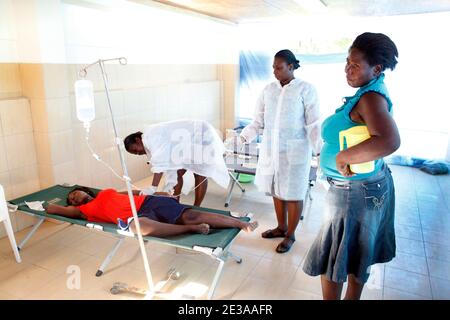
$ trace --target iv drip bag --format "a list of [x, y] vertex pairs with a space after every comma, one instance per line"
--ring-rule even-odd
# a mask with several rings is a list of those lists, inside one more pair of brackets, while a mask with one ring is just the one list
[[76, 104], [77, 118], [81, 121], [85, 123], [85, 125], [95, 119], [95, 113], [94, 96], [93, 85], [91, 81], [82, 79], [84, 80], [79, 80], [75, 82], [75, 92]]

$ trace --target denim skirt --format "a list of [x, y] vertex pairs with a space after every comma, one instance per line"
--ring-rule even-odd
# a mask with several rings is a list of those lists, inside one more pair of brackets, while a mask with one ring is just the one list
[[363, 180], [336, 180], [331, 178], [327, 179], [330, 187], [326, 197], [325, 220], [317, 236], [308, 253], [303, 266], [303, 271], [311, 276], [324, 275], [329, 281], [338, 282], [345, 282], [350, 273], [361, 283], [367, 282], [370, 272], [370, 265], [388, 262], [394, 258], [396, 249], [394, 225], [395, 207], [395, 191], [390, 169], [384, 164], [380, 171], [373, 176]]

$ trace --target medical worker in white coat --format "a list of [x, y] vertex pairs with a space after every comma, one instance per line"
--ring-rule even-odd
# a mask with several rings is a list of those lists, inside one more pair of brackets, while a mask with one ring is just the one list
[[249, 143], [258, 135], [259, 129], [264, 128], [255, 180], [258, 189], [273, 197], [274, 205], [278, 224], [276, 228], [268, 230], [262, 233], [262, 238], [284, 238], [275, 249], [279, 253], [288, 252], [295, 240], [295, 231], [300, 219], [309, 181], [310, 162], [313, 154], [318, 155], [321, 147], [320, 128], [320, 117], [318, 96], [314, 85], [294, 77], [294, 70], [300, 67], [299, 62], [290, 50], [281, 50], [275, 55], [273, 63], [273, 71], [277, 81], [268, 84], [263, 90], [257, 102], [255, 116], [252, 122], [241, 131], [239, 144]]
[[195, 179], [195, 206], [200, 206], [205, 196], [208, 183], [207, 179], [211, 178], [220, 186], [227, 188], [229, 181], [229, 174], [223, 156], [225, 148], [222, 140], [212, 125], [205, 121], [199, 120], [175, 120], [146, 126], [143, 131], [131, 134], [124, 139], [125, 149], [130, 153], [138, 155], [146, 155], [152, 167], [153, 177], [152, 185], [142, 190], [140, 194], [151, 195], [156, 192], [161, 179], [164, 173], [166, 173], [164, 191], [169, 192], [173, 190], [174, 194], [178, 199], [182, 191], [186, 194], [191, 190], [193, 184], [186, 183], [183, 178], [186, 172]]

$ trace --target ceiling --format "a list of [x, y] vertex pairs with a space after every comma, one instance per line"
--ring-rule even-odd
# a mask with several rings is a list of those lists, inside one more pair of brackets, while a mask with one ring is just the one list
[[398, 15], [450, 11], [450, 0], [340, 0], [152, 0], [130, 0], [142, 4], [158, 3], [179, 9], [186, 10], [235, 23], [239, 23], [290, 16], [306, 15], [319, 13], [338, 14], [342, 14], [352, 16], [379, 16]]

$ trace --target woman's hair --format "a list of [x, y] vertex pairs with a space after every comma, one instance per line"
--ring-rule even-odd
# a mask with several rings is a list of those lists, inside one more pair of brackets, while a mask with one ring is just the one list
[[374, 66], [380, 64], [382, 67], [382, 71], [388, 68], [394, 70], [397, 63], [398, 51], [396, 46], [392, 40], [387, 36], [381, 33], [373, 33], [367, 32], [358, 36], [354, 41], [350, 48], [350, 49], [357, 49], [363, 53], [367, 61], [370, 66]]
[[85, 192], [90, 196], [94, 198], [96, 197], [96, 194], [91, 189], [86, 187], [80, 186], [75, 188], [68, 193], [66, 201], [68, 205], [73, 205], [73, 204], [69, 198], [69, 195], [74, 192], [77, 191], [81, 191]]
[[139, 131], [139, 132], [134, 133], [127, 136], [124, 140], [124, 144], [126, 151], [130, 152], [129, 151], [129, 148], [130, 146], [135, 144], [137, 138], [141, 138], [143, 133]]
[[275, 58], [280, 58], [284, 60], [288, 65], [291, 64], [293, 65], [294, 70], [298, 69], [300, 67], [299, 60], [297, 60], [295, 56], [290, 50], [286, 49], [280, 51], [275, 54]]

